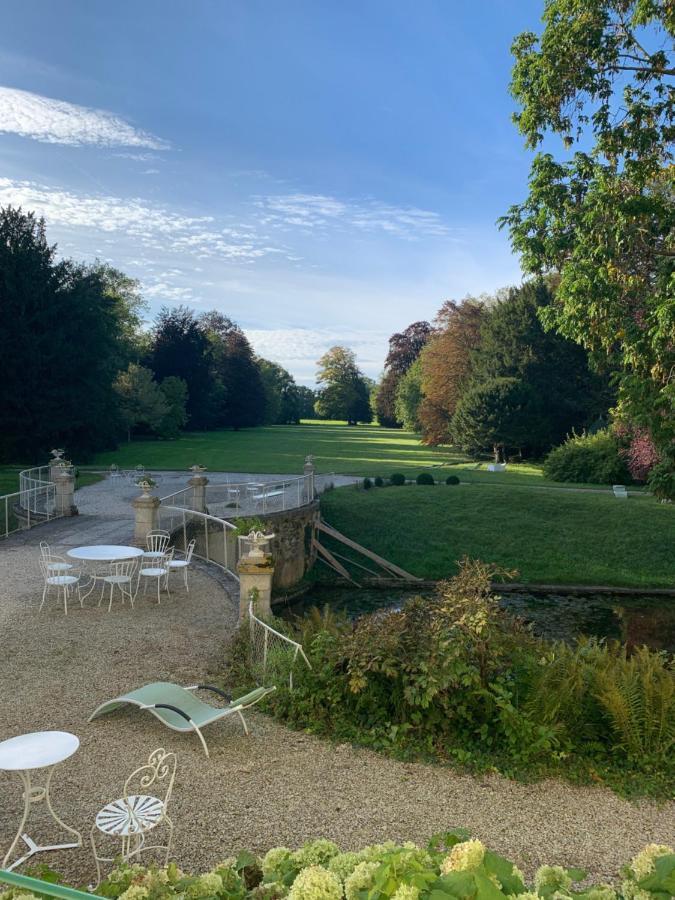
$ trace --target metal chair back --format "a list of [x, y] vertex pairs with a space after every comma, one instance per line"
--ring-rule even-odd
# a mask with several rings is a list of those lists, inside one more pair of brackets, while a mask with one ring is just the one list
[[146, 764], [133, 771], [124, 784], [124, 798], [127, 803], [130, 796], [146, 795], [150, 792], [155, 797], [163, 802], [165, 815], [171, 798], [177, 765], [177, 758], [175, 753], [166, 751], [162, 748], [158, 748], [151, 753]]
[[170, 539], [169, 531], [157, 530], [146, 533], [146, 550], [153, 553], [164, 552], [168, 547]]
[[188, 565], [191, 561], [195, 546], [196, 546], [196, 540], [192, 539], [189, 543], [186, 550], [185, 556], [185, 560]]

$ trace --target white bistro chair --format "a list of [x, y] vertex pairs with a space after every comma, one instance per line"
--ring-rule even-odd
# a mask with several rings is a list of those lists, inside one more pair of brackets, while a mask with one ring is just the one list
[[83, 607], [83, 602], [80, 591], [80, 571], [65, 561], [62, 557], [51, 554], [42, 554], [40, 564], [44, 580], [42, 599], [39, 610], [42, 610], [50, 590], [55, 590], [58, 598], [62, 598], [65, 613], [67, 616], [69, 595], [76, 589], [80, 606]]
[[173, 558], [173, 548], [163, 555], [150, 559], [142, 558], [138, 572], [137, 590], [143, 577], [143, 593], [146, 593], [148, 581], [154, 578], [157, 583], [157, 603], [160, 604], [160, 592], [162, 588], [170, 595], [168, 580], [171, 562]]
[[51, 574], [62, 574], [66, 573], [73, 568], [73, 564], [54, 556], [49, 545], [45, 541], [41, 541], [39, 546], [40, 546], [41, 557], [43, 560], [51, 558], [50, 567]]
[[170, 540], [170, 535], [168, 531], [162, 530], [155, 530], [146, 533], [146, 547], [143, 553], [143, 561], [162, 558], [165, 554], [168, 548]]
[[[173, 835], [173, 824], [167, 813], [175, 777], [177, 759], [175, 754], [160, 748], [149, 755], [148, 763], [135, 770], [126, 780], [122, 797], [108, 804], [100, 810], [91, 829], [90, 838], [97, 871], [96, 889], [101, 880], [101, 862], [112, 863], [120, 856], [124, 862], [134, 861], [142, 853], [150, 851], [162, 851], [164, 865], [168, 864]], [[121, 851], [111, 856], [102, 856], [96, 841], [97, 834], [100, 841], [106, 841], [101, 835], [121, 841]], [[163, 825], [167, 829], [163, 841], [159, 836], [159, 830]]]
[[109, 471], [109, 477], [112, 488], [116, 488], [119, 483], [124, 476], [116, 464], [111, 464]]
[[111, 563], [108, 574], [99, 577], [102, 583], [99, 608], [103, 600], [106, 587], [109, 587], [109, 597], [108, 612], [111, 611], [115, 588], [119, 590], [123, 605], [128, 598], [133, 610], [135, 593], [134, 584], [138, 563], [137, 559], [130, 559]]
[[196, 539], [192, 539], [189, 543], [183, 558], [172, 558], [169, 564], [170, 572], [174, 572], [178, 573], [182, 570], [185, 589], [189, 594], [188, 577], [188, 570], [190, 566], [192, 557], [196, 543]]

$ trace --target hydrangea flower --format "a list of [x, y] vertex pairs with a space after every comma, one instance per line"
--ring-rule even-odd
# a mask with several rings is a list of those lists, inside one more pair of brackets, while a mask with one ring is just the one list
[[419, 890], [417, 887], [410, 885], [402, 884], [397, 889], [392, 896], [391, 900], [419, 900]]
[[609, 885], [603, 884], [591, 887], [586, 893], [586, 900], [617, 900], [617, 892]]
[[630, 867], [638, 882], [653, 872], [656, 859], [661, 856], [673, 853], [673, 849], [665, 845], [660, 845], [652, 843], [644, 848], [640, 853], [633, 858]]
[[310, 842], [308, 842], [292, 854], [294, 863], [300, 868], [304, 868], [310, 866], [325, 866], [333, 856], [337, 855], [340, 851], [336, 844], [331, 841], [324, 839], [320, 839]]
[[291, 859], [292, 855], [292, 851], [285, 847], [277, 847], [269, 850], [262, 859], [262, 871], [264, 876], [268, 876], [275, 872]]
[[559, 866], [548, 866], [544, 865], [539, 868], [535, 874], [535, 887], [539, 893], [543, 888], [552, 888], [556, 891], [567, 894], [572, 884], [572, 880], [563, 867]]
[[[200, 876], [187, 888], [186, 896], [192, 900], [199, 900], [201, 898], [210, 897], [223, 891], [223, 881], [221, 876], [214, 872], [209, 872]], [[141, 898], [133, 898], [133, 900], [141, 900]]]
[[132, 883], [120, 896], [120, 900], [147, 900], [149, 893], [147, 887], [140, 884]]
[[621, 893], [624, 899], [625, 900], [652, 900], [652, 896], [651, 892], [646, 891], [638, 887], [636, 883], [632, 880], [625, 880], [621, 886]]
[[364, 861], [359, 863], [352, 873], [345, 881], [344, 888], [346, 900], [357, 900], [358, 891], [367, 890], [372, 888], [374, 872], [379, 868], [380, 864], [378, 861]]
[[515, 895], [514, 900], [540, 900], [539, 894], [535, 892], [525, 892]]
[[262, 883], [250, 891], [249, 896], [253, 900], [278, 900], [285, 897], [288, 892], [288, 888], [279, 881]]
[[363, 857], [361, 853], [351, 852], [344, 852], [338, 854], [330, 859], [327, 866], [329, 870], [333, 872], [343, 881], [351, 874], [359, 863], [363, 861]]
[[342, 887], [341, 883], [335, 874], [322, 866], [315, 865], [304, 869], [299, 873], [290, 889], [288, 896], [289, 900], [342, 900]]
[[447, 874], [452, 871], [471, 871], [477, 869], [482, 864], [485, 852], [485, 848], [482, 842], [478, 840], [469, 840], [455, 845], [441, 863], [441, 874]]

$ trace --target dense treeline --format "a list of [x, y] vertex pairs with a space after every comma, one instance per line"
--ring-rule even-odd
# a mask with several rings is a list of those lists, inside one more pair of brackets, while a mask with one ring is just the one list
[[264, 424], [290, 424], [314, 415], [315, 391], [299, 385], [280, 365], [257, 357], [240, 327], [216, 310], [198, 315], [184, 306], [163, 308], [148, 331], [141, 318], [145, 308], [136, 282], [110, 266], [99, 263], [89, 266], [57, 258], [55, 245], [48, 245], [44, 220], [10, 207], [0, 210], [0, 357], [3, 363], [2, 401], [0, 405], [0, 460], [34, 462], [53, 446], [66, 446], [69, 455], [81, 461], [97, 450], [115, 446], [117, 441], [138, 434], [174, 439], [183, 429], [241, 428]]
[[[552, 303], [554, 291], [551, 284], [539, 279], [499, 293], [496, 297], [468, 298], [460, 303], [451, 300], [443, 304], [432, 326], [418, 322], [390, 339], [391, 349], [377, 395], [376, 407], [381, 424], [389, 420], [393, 392], [394, 421], [420, 432], [427, 444], [455, 443], [473, 455], [489, 450], [500, 460], [506, 452], [537, 456], [562, 441], [571, 430], [589, 428], [605, 420], [612, 398], [608, 375], [591, 368], [588, 353], [579, 345], [542, 327], [540, 311]], [[399, 352], [404, 334], [409, 336], [404, 365], [398, 365]]]

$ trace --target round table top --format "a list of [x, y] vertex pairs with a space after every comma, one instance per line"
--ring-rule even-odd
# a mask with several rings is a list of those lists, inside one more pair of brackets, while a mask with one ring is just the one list
[[89, 561], [104, 561], [108, 562], [131, 559], [143, 555], [143, 550], [135, 547], [120, 545], [95, 545], [74, 548], [66, 552], [68, 556], [75, 559]]
[[0, 743], [0, 770], [21, 771], [51, 766], [68, 758], [78, 749], [80, 742], [77, 736], [67, 732], [57, 731], [45, 731], [25, 734], [8, 739]]

